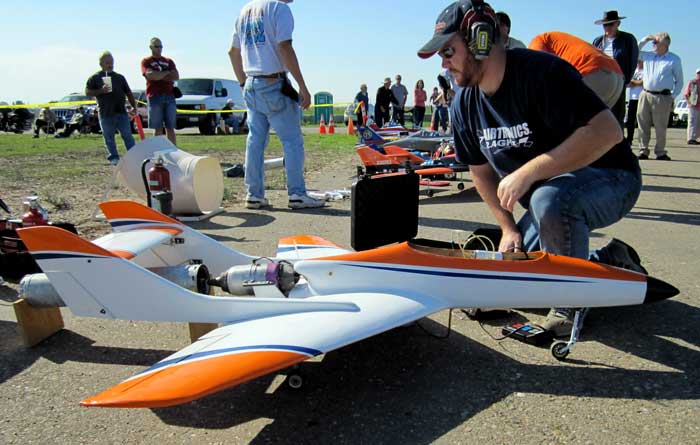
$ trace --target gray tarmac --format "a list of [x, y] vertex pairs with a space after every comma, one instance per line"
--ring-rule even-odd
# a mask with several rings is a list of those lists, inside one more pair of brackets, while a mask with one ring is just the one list
[[[160, 409], [83, 409], [77, 402], [116, 384], [188, 344], [187, 328], [182, 324], [99, 320], [74, 317], [64, 309], [65, 329], [32, 349], [22, 347], [11, 306], [0, 305], [0, 443], [314, 443], [386, 444], [539, 443], [700, 443], [700, 286], [697, 278], [700, 253], [700, 148], [685, 146], [685, 130], [671, 129], [668, 146], [673, 162], [642, 161], [644, 188], [637, 205], [623, 221], [594, 233], [591, 243], [596, 248], [615, 236], [635, 246], [650, 274], [673, 284], [682, 291], [678, 297], [653, 305], [592, 310], [581, 339], [566, 362], [556, 362], [547, 350], [508, 340], [497, 342], [503, 320], [480, 325], [453, 313], [450, 336], [436, 339], [447, 332], [448, 311], [327, 354], [322, 359], [301, 364], [306, 383], [300, 391], [286, 387], [283, 375], [273, 374], [185, 405]], [[286, 209], [284, 191], [271, 191], [272, 210], [251, 211], [238, 207], [194, 227], [246, 253], [273, 255], [278, 237], [305, 233], [319, 235], [342, 245], [350, 246], [350, 202], [333, 202], [325, 209], [299, 212]], [[468, 181], [466, 190], [438, 191], [433, 198], [421, 195], [419, 236], [450, 241], [455, 229], [470, 231], [494, 222]], [[357, 160], [350, 159], [309, 178], [309, 186], [323, 189], [348, 188]], [[509, 321], [527, 318], [539, 322], [544, 312], [514, 312]], [[12, 300], [14, 288], [0, 286], [0, 297]]]

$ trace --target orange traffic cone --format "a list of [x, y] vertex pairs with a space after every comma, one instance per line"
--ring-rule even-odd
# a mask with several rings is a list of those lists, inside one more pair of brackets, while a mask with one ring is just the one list
[[430, 130], [431, 131], [436, 131], [435, 128], [435, 121], [436, 113], [434, 112], [431, 119]]
[[329, 119], [329, 124], [328, 133], [331, 134], [335, 134], [334, 117], [332, 113], [331, 112]]
[[352, 117], [351, 116], [348, 120], [347, 131], [347, 135], [354, 135], [355, 131], [354, 124]]
[[319, 129], [319, 134], [326, 134], [326, 129], [324, 116], [322, 113], [321, 117]]

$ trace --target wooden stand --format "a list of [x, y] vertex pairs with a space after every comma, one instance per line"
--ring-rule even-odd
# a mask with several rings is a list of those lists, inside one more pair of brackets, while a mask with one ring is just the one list
[[218, 328], [218, 324], [214, 323], [189, 323], [190, 338], [193, 343], [199, 338], [217, 328]]
[[18, 324], [19, 332], [26, 347], [32, 347], [64, 328], [62, 316], [59, 308], [39, 308], [33, 307], [27, 303], [23, 298], [13, 303], [13, 306]]

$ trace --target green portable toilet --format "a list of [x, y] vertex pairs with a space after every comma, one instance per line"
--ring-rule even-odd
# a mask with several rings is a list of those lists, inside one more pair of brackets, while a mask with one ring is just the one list
[[333, 106], [322, 106], [325, 105], [333, 105], [333, 97], [331, 93], [327, 92], [317, 92], [314, 96], [314, 123], [318, 124], [323, 116], [325, 122], [328, 124], [330, 116], [333, 110]]

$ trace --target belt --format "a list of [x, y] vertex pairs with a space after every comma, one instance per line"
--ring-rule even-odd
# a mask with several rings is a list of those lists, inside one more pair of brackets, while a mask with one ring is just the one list
[[645, 89], [644, 90], [644, 91], [653, 95], [671, 95], [671, 91], [669, 89], [665, 89], [660, 91], [653, 91]]
[[286, 73], [284, 72], [278, 72], [276, 73], [259, 75], [251, 76], [254, 78], [281, 78], [285, 77]]

